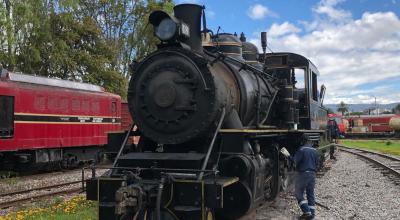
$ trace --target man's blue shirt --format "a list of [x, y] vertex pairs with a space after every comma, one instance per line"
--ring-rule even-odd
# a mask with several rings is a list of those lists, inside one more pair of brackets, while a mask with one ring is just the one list
[[296, 170], [300, 172], [311, 171], [317, 171], [317, 169], [319, 165], [319, 159], [317, 150], [310, 144], [305, 144], [305, 145], [300, 147], [300, 148], [296, 153], [293, 159], [296, 165]]

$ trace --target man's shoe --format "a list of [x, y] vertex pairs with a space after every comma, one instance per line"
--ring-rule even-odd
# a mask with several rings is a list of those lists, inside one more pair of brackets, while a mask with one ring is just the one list
[[305, 213], [299, 217], [299, 220], [309, 220], [313, 219], [313, 216], [312, 215], [308, 213]]

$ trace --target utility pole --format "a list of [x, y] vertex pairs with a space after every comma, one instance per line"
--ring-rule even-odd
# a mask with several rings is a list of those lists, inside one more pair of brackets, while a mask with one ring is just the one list
[[374, 96], [375, 100], [375, 106], [376, 114], [379, 115], [379, 109], [378, 109], [376, 100], [376, 96]]

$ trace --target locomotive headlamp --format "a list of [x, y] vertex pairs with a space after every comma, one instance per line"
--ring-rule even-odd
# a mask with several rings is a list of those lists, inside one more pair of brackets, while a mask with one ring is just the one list
[[184, 39], [189, 37], [190, 35], [190, 30], [188, 25], [176, 18], [162, 11], [156, 11], [151, 14], [149, 18], [150, 22], [154, 27], [154, 34], [162, 41], [172, 41], [176, 39]]
[[165, 41], [169, 40], [173, 38], [177, 30], [177, 26], [175, 22], [173, 22], [173, 20], [169, 18], [166, 18], [162, 20], [159, 25], [155, 27], [155, 34], [160, 40]]

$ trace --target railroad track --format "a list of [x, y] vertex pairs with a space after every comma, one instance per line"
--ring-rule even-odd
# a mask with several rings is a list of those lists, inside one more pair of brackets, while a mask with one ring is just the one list
[[[14, 206], [14, 205], [29, 201], [33, 201], [39, 199], [50, 197], [57, 195], [82, 192], [82, 186], [73, 186], [76, 185], [81, 184], [81, 181], [72, 181], [70, 182], [62, 183], [58, 184], [35, 188], [26, 190], [16, 191], [0, 194], [0, 199], [5, 201], [0, 202], [0, 208], [5, 208]], [[20, 196], [17, 198], [12, 198], [18, 195]], [[8, 196], [9, 198], [4, 199]], [[69, 188], [62, 188], [67, 187]]]
[[342, 145], [338, 145], [341, 151], [342, 151], [356, 155], [362, 158], [367, 160], [375, 165], [379, 166], [382, 170], [384, 174], [389, 174], [396, 178], [393, 179], [396, 185], [400, 185], [400, 158], [376, 152], [361, 149], [351, 148]]

